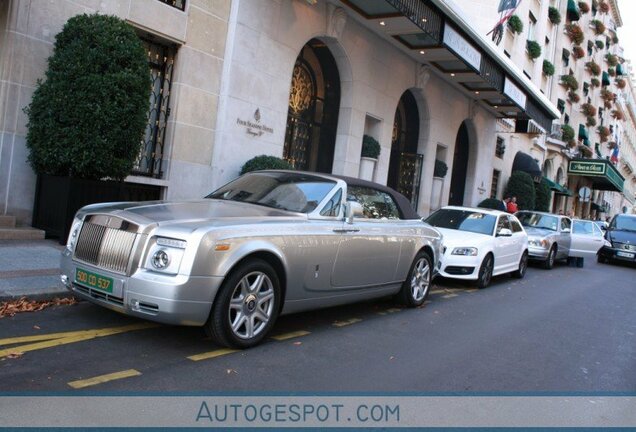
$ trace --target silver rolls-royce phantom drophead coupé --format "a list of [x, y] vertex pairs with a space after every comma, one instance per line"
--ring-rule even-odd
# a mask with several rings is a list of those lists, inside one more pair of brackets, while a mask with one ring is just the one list
[[164, 323], [204, 327], [213, 340], [222, 345], [243, 348], [255, 345], [270, 331], [278, 315], [397, 294], [402, 302], [412, 307], [424, 304], [442, 253], [442, 236], [418, 217], [404, 196], [386, 187], [357, 179], [295, 171], [257, 171], [242, 176], [200, 200], [183, 202], [111, 203], [86, 206], [77, 212], [62, 258], [62, 282], [77, 296], [119, 312]]

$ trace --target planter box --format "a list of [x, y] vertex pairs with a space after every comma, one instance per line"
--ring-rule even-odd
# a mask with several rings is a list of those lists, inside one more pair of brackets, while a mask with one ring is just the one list
[[38, 175], [36, 185], [33, 220], [33, 226], [45, 231], [48, 238], [58, 238], [61, 244], [65, 243], [75, 214], [81, 207], [90, 204], [120, 201], [145, 201], [161, 199], [161, 187], [157, 186], [128, 183], [124, 182], [91, 180], [45, 175]]
[[366, 157], [361, 157], [359, 172], [359, 178], [365, 180], [369, 181], [373, 181], [373, 178], [377, 159], [370, 158]]

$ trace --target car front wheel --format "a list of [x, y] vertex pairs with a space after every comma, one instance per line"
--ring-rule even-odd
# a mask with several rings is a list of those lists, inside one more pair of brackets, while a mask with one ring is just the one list
[[550, 249], [547, 259], [545, 260], [543, 265], [545, 269], [549, 269], [548, 270], [553, 268], [556, 256], [557, 250], [556, 251], [556, 246], [553, 245]]
[[479, 271], [477, 283], [477, 287], [481, 289], [486, 288], [490, 283], [492, 279], [493, 270], [494, 264], [494, 260], [492, 254], [487, 254], [482, 263]]
[[407, 278], [403, 284], [399, 297], [402, 303], [410, 307], [416, 307], [422, 305], [425, 301], [429, 293], [432, 280], [432, 260], [426, 252], [419, 252], [416, 256], [412, 264]]
[[223, 346], [238, 348], [248, 348], [258, 344], [271, 329], [278, 315], [281, 298], [280, 282], [274, 269], [265, 261], [258, 259], [252, 259], [242, 264], [230, 273], [220, 288], [205, 327], [206, 332], [215, 342]]

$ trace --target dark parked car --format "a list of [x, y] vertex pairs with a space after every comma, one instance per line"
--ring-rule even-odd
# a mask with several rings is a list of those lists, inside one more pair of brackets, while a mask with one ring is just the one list
[[612, 246], [605, 246], [601, 248], [598, 254], [598, 262], [606, 262], [614, 260], [618, 260], [632, 263], [636, 262], [636, 215], [619, 214], [614, 217], [605, 233], [605, 237]]

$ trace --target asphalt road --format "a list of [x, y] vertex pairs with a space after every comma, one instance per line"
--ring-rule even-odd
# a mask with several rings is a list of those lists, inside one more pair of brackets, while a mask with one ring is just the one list
[[505, 276], [496, 278], [490, 288], [478, 292], [468, 285], [445, 280], [437, 282], [428, 304], [418, 309], [400, 309], [390, 299], [282, 317], [271, 335], [283, 336], [283, 340], [268, 339], [266, 343], [250, 350], [228, 353], [211, 344], [201, 329], [155, 325], [125, 317], [86, 302], [0, 319], [0, 391], [181, 392], [265, 391], [311, 392], [636, 392], [636, 267], [600, 265], [590, 261], [581, 269], [558, 265], [549, 272], [533, 266], [522, 281]]

